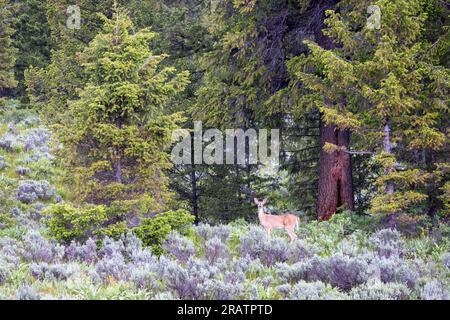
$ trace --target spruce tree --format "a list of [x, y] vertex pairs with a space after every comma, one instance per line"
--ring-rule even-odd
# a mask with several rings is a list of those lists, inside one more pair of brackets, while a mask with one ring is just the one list
[[[422, 34], [426, 16], [422, 1], [378, 1], [374, 3], [350, 1], [341, 1], [336, 11], [328, 10], [325, 22], [328, 28], [323, 32], [334, 41], [337, 46], [332, 49], [324, 48], [311, 41], [307, 42], [311, 55], [298, 57], [290, 61], [290, 69], [295, 78], [303, 82], [311, 92], [303, 97], [321, 111], [325, 122], [357, 135], [352, 149], [328, 142], [323, 148], [327, 153], [362, 154], [373, 155], [373, 159], [382, 168], [375, 183], [379, 191], [372, 200], [371, 212], [388, 214], [404, 212], [414, 206], [420, 205], [427, 197], [424, 187], [432, 175], [408, 160], [412, 153], [425, 149], [441, 149], [445, 143], [445, 135], [436, 124], [436, 105], [440, 107], [442, 112], [448, 112], [448, 108], [445, 104], [445, 94], [439, 94], [448, 89], [448, 69], [436, 66], [431, 61], [424, 58], [424, 45]], [[377, 5], [381, 11], [380, 28], [368, 28], [365, 13], [369, 5]], [[432, 106], [428, 100], [430, 94], [434, 96]], [[431, 93], [430, 86], [437, 89]]]
[[39, 68], [43, 68], [50, 63], [50, 51], [56, 47], [51, 37], [49, 25], [47, 20], [46, 9], [47, 1], [37, 0], [22, 0], [18, 2], [18, 8], [16, 22], [14, 25], [16, 32], [14, 38], [14, 44], [18, 51], [15, 67], [15, 72], [18, 83], [17, 93], [21, 98], [21, 100], [27, 100], [25, 89], [24, 77], [24, 73], [27, 68], [31, 66]]
[[[102, 22], [97, 13], [102, 13], [111, 17], [112, 1], [93, 2], [88, 0], [79, 0], [76, 4], [80, 9], [81, 16], [80, 29], [68, 28], [67, 23], [68, 16], [67, 9], [73, 3], [69, 0], [56, 0], [44, 2], [40, 5], [44, 11], [51, 36], [52, 49], [51, 56], [51, 62], [45, 66], [33, 63], [25, 70], [24, 74], [26, 89], [31, 106], [39, 112], [43, 122], [50, 125], [66, 123], [72, 119], [68, 105], [69, 100], [73, 100], [79, 97], [78, 92], [84, 85], [86, 78], [83, 68], [77, 60], [77, 53], [83, 50], [101, 30]], [[29, 35], [28, 38], [35, 39]]]
[[102, 203], [116, 208], [120, 211], [130, 211], [143, 213], [154, 212], [162, 209], [168, 200], [167, 183], [163, 170], [171, 166], [166, 148], [170, 145], [171, 132], [182, 118], [179, 114], [168, 114], [164, 108], [172, 96], [184, 89], [188, 82], [188, 72], [177, 73], [173, 67], [159, 67], [166, 55], [154, 55], [149, 49], [149, 43], [156, 35], [146, 28], [133, 33], [133, 24], [123, 8], [115, 8], [111, 19], [102, 16], [104, 23], [103, 29], [79, 55], [79, 60], [88, 79], [86, 84], [80, 93], [80, 98], [72, 101], [70, 113], [74, 118], [66, 130], [60, 126], [63, 142], [66, 146], [66, 156], [72, 168], [72, 177], [79, 200], [91, 203]]
[[14, 68], [17, 50], [13, 47], [12, 38], [15, 31], [12, 26], [14, 21], [13, 15], [16, 8], [15, 4], [11, 1], [7, 0], [0, 0], [0, 98], [8, 93], [8, 90], [16, 87], [17, 83], [14, 76]]

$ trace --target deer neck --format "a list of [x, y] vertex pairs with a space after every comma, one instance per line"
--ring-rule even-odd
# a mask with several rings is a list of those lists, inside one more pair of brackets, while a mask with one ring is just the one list
[[258, 215], [260, 222], [264, 221], [266, 217], [266, 215], [264, 211], [264, 208], [260, 208], [262, 209], [258, 209]]

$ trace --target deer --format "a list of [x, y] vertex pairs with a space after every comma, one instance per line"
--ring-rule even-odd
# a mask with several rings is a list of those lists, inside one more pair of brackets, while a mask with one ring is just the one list
[[258, 217], [261, 224], [267, 233], [268, 236], [270, 236], [271, 230], [275, 228], [280, 228], [285, 229], [289, 236], [292, 242], [297, 238], [295, 231], [299, 226], [299, 218], [292, 214], [275, 215], [269, 214], [264, 213], [264, 206], [267, 202], [267, 198], [265, 198], [261, 201], [254, 197], [254, 201], [258, 208]]

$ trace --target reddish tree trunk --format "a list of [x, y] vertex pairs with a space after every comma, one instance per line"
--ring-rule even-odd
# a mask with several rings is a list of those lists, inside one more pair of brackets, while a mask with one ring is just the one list
[[350, 135], [349, 131], [343, 131], [336, 128], [336, 126], [324, 124], [322, 120], [320, 122], [320, 143], [319, 172], [319, 181], [317, 207], [317, 216], [319, 220], [327, 220], [336, 212], [337, 208], [343, 206], [345, 209], [354, 210], [352, 177], [351, 164], [351, 158], [349, 153], [344, 151], [335, 151], [331, 153], [324, 152], [323, 147], [326, 142], [331, 143], [349, 150], [349, 143]]
[[[332, 153], [327, 153], [322, 149], [326, 142], [331, 143], [349, 150], [350, 131], [341, 131], [333, 125], [326, 125], [320, 119], [320, 142], [319, 171], [319, 180], [317, 206], [317, 216], [319, 220], [327, 220], [336, 212], [337, 208], [343, 206], [345, 209], [354, 210], [351, 158], [349, 153], [342, 151], [336, 151]], [[320, 0], [316, 4], [320, 9], [320, 19], [315, 20], [319, 22], [314, 27], [314, 34], [316, 42], [324, 49], [333, 49], [335, 45], [332, 40], [323, 34], [322, 30], [326, 27], [323, 22], [325, 10], [333, 8], [340, 0]]]
[[[342, 165], [338, 182], [339, 186], [340, 199], [338, 202], [338, 207], [342, 205], [349, 210], [354, 210], [354, 205], [352, 173], [352, 169], [351, 156], [348, 152], [340, 151], [337, 156], [338, 160]], [[350, 150], [349, 146], [350, 142], [350, 131], [346, 130], [338, 130], [338, 145], [345, 148], [345, 150]]]

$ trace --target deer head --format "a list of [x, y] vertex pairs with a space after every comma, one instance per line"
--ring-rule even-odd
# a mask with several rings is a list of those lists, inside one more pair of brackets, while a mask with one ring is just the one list
[[267, 198], [264, 198], [264, 199], [260, 201], [256, 198], [254, 198], [254, 201], [258, 208], [258, 213], [264, 213], [264, 205], [266, 204], [267, 200]]

